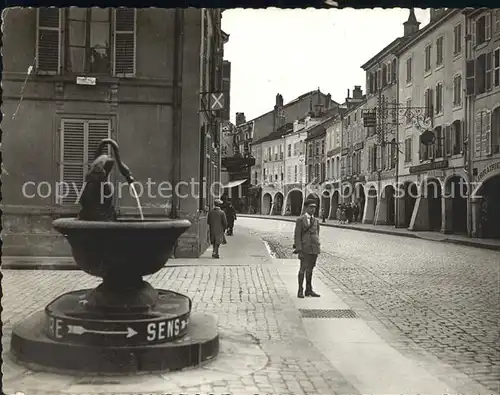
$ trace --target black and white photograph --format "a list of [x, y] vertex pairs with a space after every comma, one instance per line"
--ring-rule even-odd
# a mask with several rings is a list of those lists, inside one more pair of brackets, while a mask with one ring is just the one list
[[175, 8], [116, 6], [11, 6], [2, 11], [1, 233], [2, 351], [2, 394], [20, 395], [500, 395], [500, 8], [421, 8], [404, 6], [364, 8], [329, 0], [320, 5], [301, 8], [278, 5], [259, 8]]

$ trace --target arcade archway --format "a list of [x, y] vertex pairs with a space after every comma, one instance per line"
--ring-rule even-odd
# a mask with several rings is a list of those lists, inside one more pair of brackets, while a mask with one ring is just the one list
[[274, 215], [282, 215], [284, 196], [283, 198], [283, 194], [281, 192], [277, 192], [274, 197], [274, 201], [273, 212]]
[[364, 218], [363, 219], [363, 223], [370, 223], [370, 224], [374, 223], [378, 200], [378, 194], [376, 189], [373, 185], [368, 188], [367, 195], [367, 199]]
[[385, 210], [379, 213], [379, 216], [382, 216], [382, 222], [388, 225], [395, 225], [395, 189], [393, 185], [387, 185], [383, 190], [381, 197], [381, 203], [380, 201], [381, 206], [380, 210]]
[[345, 184], [342, 188], [342, 202], [346, 204], [350, 204], [353, 200], [353, 189], [351, 185], [349, 184]]
[[429, 230], [434, 231], [440, 231], [442, 224], [442, 193], [441, 184], [439, 180], [433, 178], [429, 178], [425, 183], [423, 187], [424, 198], [427, 199], [428, 207], [428, 225]]
[[364, 208], [366, 199], [363, 184], [362, 186], [359, 182], [355, 187], [355, 201], [358, 205], [359, 207], [359, 211], [358, 218], [355, 220], [361, 222], [363, 218], [362, 219], [364, 212]]
[[480, 198], [480, 211], [478, 221], [479, 229], [478, 236], [485, 238], [489, 238], [500, 239], [500, 234], [500, 174], [494, 176], [483, 182], [476, 195]]
[[445, 186], [445, 204], [447, 205], [446, 216], [446, 231], [459, 234], [467, 234], [467, 205], [468, 187], [464, 177], [457, 175], [448, 179]]
[[321, 206], [322, 210], [324, 210], [324, 215], [327, 220], [329, 218], [330, 210], [330, 200], [331, 202], [330, 192], [326, 191], [323, 191], [322, 194], [321, 201], [322, 199]]
[[330, 219], [338, 219], [337, 216], [337, 210], [339, 202], [339, 192], [337, 191], [335, 191], [332, 196], [331, 200], [331, 204]]
[[286, 199], [285, 215], [299, 216], [301, 214], [303, 202], [303, 196], [302, 191], [296, 189], [289, 192]]
[[413, 182], [405, 182], [403, 186], [403, 226], [407, 228], [410, 226], [411, 221], [416, 201], [418, 194], [418, 189], [417, 185]]
[[316, 210], [314, 216], [317, 217], [319, 216], [320, 206], [320, 199], [318, 195], [312, 193], [307, 196], [306, 201], [309, 200], [314, 200], [316, 204]]
[[269, 193], [265, 193], [263, 196], [262, 209], [262, 214], [265, 215], [269, 215], [271, 210], [272, 202], [272, 198], [270, 194]]

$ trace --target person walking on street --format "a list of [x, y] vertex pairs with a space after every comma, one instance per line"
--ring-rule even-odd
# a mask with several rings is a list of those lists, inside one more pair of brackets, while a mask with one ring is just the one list
[[349, 202], [346, 206], [346, 217], [347, 223], [351, 223], [352, 221], [352, 215], [353, 213], [352, 208], [350, 203]]
[[233, 206], [232, 206], [231, 202], [228, 202], [224, 209], [225, 215], [226, 213], [227, 225], [227, 235], [232, 236], [233, 234], [234, 223], [237, 218], [236, 217], [236, 212]]
[[214, 208], [208, 213], [207, 220], [208, 225], [210, 234], [210, 241], [213, 246], [212, 258], [219, 259], [219, 246], [225, 242], [225, 236], [224, 234], [228, 224], [227, 223], [226, 215], [225, 214], [221, 207], [223, 203], [221, 200], [217, 199], [214, 203]]
[[321, 213], [322, 223], [325, 223], [326, 221], [326, 211], [323, 207], [321, 210]]
[[[297, 253], [300, 261], [300, 268], [298, 274], [298, 298], [311, 297], [320, 297], [320, 295], [313, 291], [312, 284], [312, 280], [313, 270], [316, 264], [317, 258], [320, 253], [320, 243], [319, 238], [320, 224], [318, 220], [313, 217], [316, 209], [316, 204], [314, 200], [309, 200], [305, 202], [306, 212], [296, 220], [294, 235], [294, 253]], [[304, 276], [306, 280], [306, 285], [305, 294], [303, 288]]]
[[359, 211], [359, 207], [357, 203], [353, 203], [352, 212], [353, 210], [353, 222], [357, 222], [358, 220]]

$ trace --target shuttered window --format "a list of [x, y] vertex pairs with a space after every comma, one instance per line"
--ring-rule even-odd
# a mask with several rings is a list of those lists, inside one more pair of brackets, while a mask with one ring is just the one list
[[86, 172], [93, 160], [98, 146], [101, 140], [110, 137], [111, 125], [110, 120], [92, 120], [70, 119], [61, 119], [61, 141], [60, 150], [61, 154], [60, 167], [60, 178], [67, 189], [67, 194], [62, 201], [57, 203], [70, 205], [77, 204], [78, 194], [81, 190]]
[[65, 56], [64, 72], [79, 75], [92, 74], [108, 75], [112, 74], [119, 77], [130, 77], [136, 74], [136, 9], [130, 8], [118, 8], [112, 12], [111, 8], [80, 8], [72, 7], [67, 9], [51, 8], [37, 8], [37, 31], [36, 66], [38, 74], [60, 74], [62, 69], [62, 21], [65, 21], [64, 35], [65, 39], [64, 52]]
[[491, 120], [492, 119], [490, 111], [481, 111], [476, 114], [474, 135], [475, 133], [475, 154], [476, 158], [484, 156], [491, 155], [492, 151]]
[[134, 76], [136, 72], [136, 9], [130, 8], [119, 8], [115, 10], [114, 21], [114, 55], [113, 74], [116, 76]]
[[38, 8], [37, 12], [36, 69], [38, 74], [55, 75], [60, 73], [61, 65], [61, 13], [59, 8]]

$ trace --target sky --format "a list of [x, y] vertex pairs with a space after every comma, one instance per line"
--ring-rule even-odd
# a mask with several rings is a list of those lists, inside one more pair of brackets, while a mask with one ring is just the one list
[[[231, 61], [231, 121], [234, 122], [236, 112], [244, 112], [248, 121], [274, 108], [276, 94], [282, 94], [285, 104], [302, 94], [319, 88], [323, 93], [332, 95], [332, 99], [340, 103], [344, 102], [349, 88], [352, 92], [354, 85], [361, 85], [365, 93], [365, 73], [360, 67], [396, 38], [403, 35], [403, 24], [408, 18], [409, 10], [400, 8], [388, 9], [342, 9], [320, 10], [314, 9], [288, 10], [270, 8], [266, 9], [233, 9], [224, 11], [222, 19], [222, 29], [231, 36], [224, 48], [224, 59]], [[415, 13], [422, 29], [429, 21], [429, 10], [416, 9]]]

